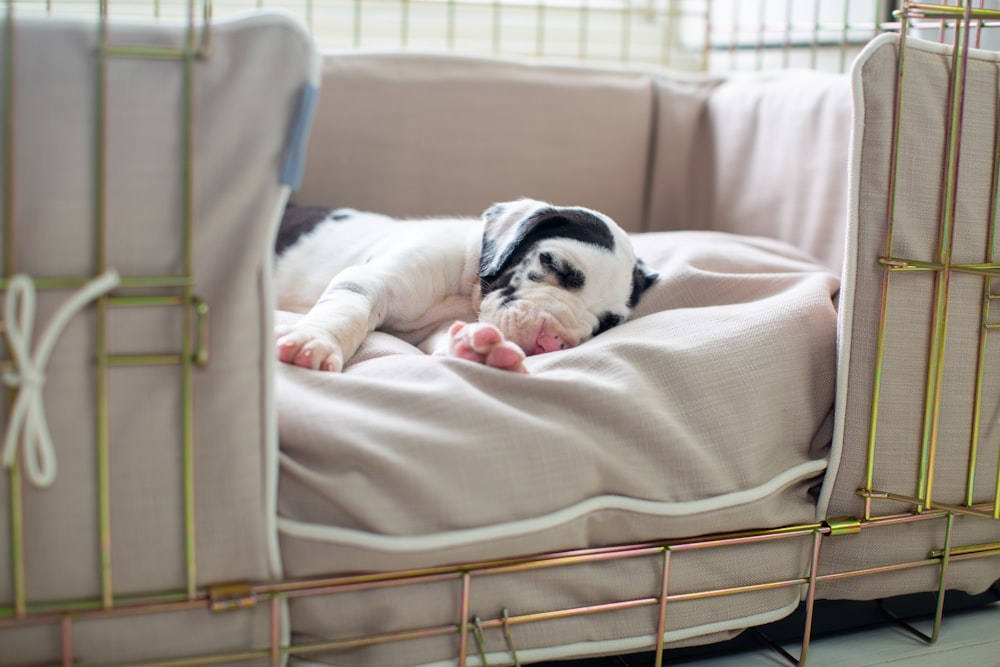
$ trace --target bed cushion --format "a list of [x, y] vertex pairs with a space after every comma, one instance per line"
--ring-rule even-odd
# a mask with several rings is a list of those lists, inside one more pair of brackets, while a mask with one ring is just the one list
[[[972, 502], [992, 502], [996, 492], [999, 384], [990, 370], [1000, 352], [996, 332], [983, 328], [984, 277], [956, 271], [950, 280], [935, 458], [923, 456], [927, 395], [935, 290], [933, 271], [891, 271], [886, 302], [886, 342], [879, 370], [878, 338], [886, 273], [880, 257], [931, 263], [938, 261], [952, 58], [951, 47], [908, 38], [899, 129], [895, 131], [898, 41], [893, 34], [875, 39], [856, 60], [852, 72], [855, 107], [850, 187], [851, 196], [840, 342], [837, 432], [820, 505], [821, 516], [864, 515], [865, 505], [857, 490], [865, 486], [871, 446], [872, 489], [915, 497], [922, 496], [921, 461], [928, 460], [934, 501], [960, 505], [967, 501], [970, 460], [975, 460]], [[996, 52], [969, 51], [952, 258], [956, 264], [991, 264], [1000, 253], [1000, 236], [987, 243], [995, 215], [998, 85]], [[883, 527], [825, 543], [821, 561], [824, 574], [926, 560], [930, 551], [944, 547], [945, 518]], [[870, 599], [938, 587], [939, 567], [919, 567], [882, 573], [875, 577], [834, 578], [818, 587], [820, 597]], [[1000, 577], [997, 558], [953, 559], [947, 569], [948, 586], [979, 593]], [[963, 546], [995, 543], [1000, 535], [1000, 524], [986, 518], [958, 517], [952, 545]], [[915, 506], [884, 499], [873, 500], [873, 517], [912, 512]], [[975, 410], [977, 361], [982, 349], [987, 363], [978, 424]], [[895, 202], [889, 199], [894, 137], [898, 133], [899, 155]], [[881, 389], [873, 439], [871, 435], [875, 377], [881, 377]], [[891, 248], [886, 250], [889, 211], [895, 212]], [[971, 447], [977, 425], [980, 439], [977, 457]]]
[[606, 213], [629, 231], [643, 231], [654, 100], [650, 77], [647, 73], [448, 54], [354, 52], [325, 55], [323, 63], [323, 90], [335, 91], [320, 98], [302, 188], [292, 196], [297, 203], [346, 206], [395, 216], [477, 216], [493, 202], [528, 197], [591, 207]]
[[702, 229], [772, 237], [788, 242], [815, 256], [835, 272], [842, 266], [847, 198], [848, 151], [850, 144], [851, 118], [850, 80], [844, 75], [794, 70], [748, 74], [720, 79], [675, 80], [662, 75], [656, 79], [658, 127], [651, 179], [650, 230]]
[[[37, 488], [22, 474], [25, 597], [33, 612], [54, 601], [84, 609], [100, 608], [103, 583], [118, 606], [125, 597], [168, 592], [183, 600], [190, 572], [198, 589], [221, 582], [270, 580], [282, 576], [273, 521], [277, 471], [272, 349], [266, 342], [274, 308], [268, 277], [271, 237], [289, 188], [281, 173], [294, 146], [297, 112], [318, 81], [318, 59], [305, 26], [283, 14], [263, 13], [213, 23], [210, 54], [195, 59], [191, 84], [193, 155], [190, 172], [183, 158], [184, 25], [110, 22], [110, 44], [146, 50], [161, 57], [109, 56], [106, 65], [104, 208], [106, 262], [127, 283], [114, 296], [163, 298], [140, 308], [117, 302], [108, 306], [106, 351], [120, 362], [108, 370], [106, 400], [99, 390], [95, 361], [100, 340], [94, 308], [87, 302], [62, 333], [45, 368], [44, 411], [54, 444], [56, 473], [48, 488]], [[39, 287], [34, 348], [55, 311], [72, 297], [79, 284], [71, 279], [94, 276], [98, 241], [95, 191], [98, 28], [93, 21], [22, 19], [16, 22], [13, 145], [13, 180], [12, 213], [16, 245], [3, 272], [22, 272], [36, 279], [68, 279], [64, 287]], [[0, 664], [53, 664], [65, 654], [84, 664], [119, 664], [214, 652], [243, 652], [268, 642], [270, 614], [264, 607], [233, 615], [211, 614], [202, 607], [137, 615], [131, 618], [75, 618], [66, 654], [60, 652], [59, 616], [19, 629], [0, 628]], [[178, 363], [163, 363], [183, 353], [184, 309], [178, 306], [190, 273], [191, 291], [207, 305], [211, 326], [207, 365], [191, 369], [194, 542], [186, 555], [183, 446], [182, 371]], [[16, 597], [8, 471], [0, 472], [0, 612], [10, 621]], [[101, 412], [108, 418], [110, 525], [105, 533], [99, 525], [98, 432]], [[192, 243], [190, 267], [184, 267], [182, 182], [191, 173]], [[11, 404], [18, 395], [7, 384], [21, 366], [5, 364], [3, 426], [11, 428]], [[124, 363], [120, 355], [154, 355], [147, 363]], [[177, 276], [166, 282], [149, 276]]]
[[[529, 376], [511, 374], [457, 359], [431, 357], [386, 334], [374, 333], [343, 374], [328, 374], [282, 365], [277, 376], [281, 464], [279, 529], [286, 572], [293, 577], [338, 573], [400, 570], [553, 551], [811, 522], [816, 508], [810, 492], [825, 470], [833, 397], [837, 277], [799, 251], [776, 241], [707, 232], [667, 232], [636, 235], [637, 252], [663, 276], [639, 304], [639, 317], [573, 349], [528, 358]], [[792, 605], [799, 592], [786, 590], [766, 611]], [[293, 614], [293, 629], [306, 622]]]

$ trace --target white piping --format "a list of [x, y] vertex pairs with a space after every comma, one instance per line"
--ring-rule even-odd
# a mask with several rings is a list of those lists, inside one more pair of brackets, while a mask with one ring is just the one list
[[391, 553], [405, 553], [457, 547], [478, 542], [486, 542], [550, 530], [598, 511], [615, 510], [655, 516], [692, 516], [707, 512], [742, 506], [772, 494], [800, 480], [807, 479], [820, 473], [827, 467], [825, 458], [803, 463], [786, 470], [759, 486], [701, 500], [677, 502], [654, 501], [610, 495], [593, 497], [571, 506], [540, 516], [506, 523], [424, 535], [383, 535], [355, 529], [314, 524], [278, 517], [278, 528], [280, 532], [293, 537], [338, 543]]

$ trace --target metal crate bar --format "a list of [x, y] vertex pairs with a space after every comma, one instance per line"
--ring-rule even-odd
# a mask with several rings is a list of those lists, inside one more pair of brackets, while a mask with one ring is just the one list
[[[104, 145], [107, 135], [108, 60], [115, 58], [154, 58], [176, 60], [184, 69], [181, 132], [184, 158], [180, 173], [183, 208], [179, 229], [182, 241], [180, 274], [125, 277], [118, 290], [143, 289], [143, 294], [104, 296], [95, 299], [95, 432], [97, 471], [96, 487], [99, 560], [99, 599], [44, 605], [32, 604], [27, 598], [24, 528], [24, 488], [21, 464], [16, 458], [8, 473], [13, 607], [0, 609], [0, 627], [15, 622], [29, 623], [59, 617], [65, 663], [72, 654], [72, 623], [77, 614], [147, 613], [177, 608], [177, 593], [129, 599], [115, 596], [111, 517], [111, 446], [109, 432], [109, 371], [116, 366], [171, 364], [181, 368], [182, 457], [185, 588], [182, 599], [200, 608], [206, 595], [197, 588], [192, 370], [208, 362], [208, 305], [194, 294], [193, 261], [193, 63], [209, 54], [211, 2], [187, 1], [188, 20], [184, 47], [176, 50], [111, 44], [107, 30], [111, 11], [107, 0], [100, 0], [95, 28], [98, 46], [94, 64], [95, 106], [94, 134], [97, 146]], [[113, 308], [161, 306], [181, 307], [183, 323], [179, 353], [126, 355], [114, 354], [108, 349], [108, 315]], [[14, 26], [15, 0], [7, 0], [5, 25], [3, 130], [4, 141], [3, 216], [4, 266], [0, 289], [9, 290], [17, 271], [14, 175], [16, 150], [15, 86], [14, 82], [16, 32]], [[93, 158], [93, 198], [92, 202], [94, 274], [99, 276], [111, 268], [107, 252], [106, 190], [108, 177], [105, 153], [97, 150]], [[34, 288], [46, 290], [76, 290], [89, 283], [93, 277], [41, 277], [32, 281]], [[148, 290], [169, 290], [165, 293], [152, 293]]]
[[[4, 95], [3, 116], [4, 148], [3, 209], [4, 271], [12, 276], [16, 270], [15, 242], [14, 211], [14, 161], [15, 149], [14, 94], [15, 56], [14, 5], [13, 0], [7, 0], [6, 7], [4, 62]], [[23, 498], [20, 469], [16, 463], [8, 471], [9, 489], [9, 510], [11, 553], [11, 572], [14, 612], [19, 618], [27, 615], [27, 606], [25, 586]], [[13, 408], [14, 398], [8, 394], [7, 407], [8, 415]]]
[[[866, 522], [851, 519], [773, 530], [740, 532], [692, 540], [566, 552], [530, 558], [412, 571], [230, 587], [198, 591], [196, 599], [189, 599], [186, 590], [160, 596], [116, 599], [109, 609], [97, 601], [67, 602], [29, 608], [27, 618], [18, 618], [12, 609], [0, 609], [0, 626], [57, 623], [63, 636], [63, 655], [71, 655], [73, 621], [206, 608], [219, 609], [218, 613], [236, 613], [266, 601], [270, 606], [271, 629], [269, 646], [251, 650], [145, 663], [143, 667], [192, 667], [265, 658], [277, 665], [286, 657], [430, 637], [457, 635], [459, 657], [468, 655], [470, 635], [478, 648], [485, 631], [502, 632], [512, 654], [516, 656], [516, 626], [575, 616], [608, 613], [641, 607], [657, 607], [657, 655], [661, 662], [664, 648], [663, 632], [670, 603], [713, 597], [722, 597], [804, 585], [807, 616], [803, 636], [802, 651], [798, 659], [779, 649], [790, 663], [803, 664], [807, 658], [816, 585], [826, 581], [934, 566], [940, 568], [937, 610], [931, 635], [919, 635], [926, 641], [934, 641], [940, 626], [948, 562], [1000, 556], [1000, 544], [951, 546], [953, 513], [941, 510], [929, 510], [923, 514], [894, 515]], [[453, 581], [461, 581], [461, 616], [454, 624], [379, 633], [286, 646], [280, 644], [281, 604], [291, 596], [331, 595], [373, 588], [392, 589], [401, 585]], [[498, 618], [473, 617], [467, 602], [475, 581], [482, 577], [539, 568], [560, 567], [662, 554], [662, 576], [659, 595], [523, 614], [511, 614], [506, 608]], [[686, 593], [669, 594], [671, 553], [730, 546], [765, 540], [810, 539], [812, 547], [808, 572], [796, 577]], [[945, 520], [947, 533], [941, 550], [931, 552], [925, 559], [845, 572], [818, 574], [817, 566], [823, 538], [894, 524]]]
[[[703, 62], [701, 43], [680, 44], [675, 35], [679, 21], [704, 22], [710, 0], [663, 0], [640, 5], [628, 0], [539, 0], [527, 3], [516, 0], [285, 0], [252, 0], [241, 2], [220, 2], [216, 10], [222, 15], [234, 9], [277, 7], [299, 14], [323, 48], [408, 48], [519, 55], [532, 57], [652, 63], [698, 70]], [[151, 3], [138, 1], [113, 3], [110, 10], [117, 15], [140, 16], [159, 19], [185, 17], [185, 0], [155, 0]], [[18, 0], [20, 4], [39, 12], [85, 14], [87, 8], [65, 1]], [[154, 49], [148, 51], [150, 57], [170, 57]]]
[[[757, 3], [756, 17], [750, 19], [749, 12], [740, 8], [747, 4], [736, 0], [714, 3], [715, 7], [725, 6], [726, 11], [713, 13], [709, 30], [711, 51], [725, 52], [727, 64], [722, 69], [763, 69], [769, 67], [799, 67], [845, 71], [853, 54], [866, 42], [880, 32], [894, 27], [886, 20], [894, 3], [889, 0], [873, 0], [866, 2], [843, 0], [838, 4], [816, 0], [810, 3], [799, 0], [784, 0], [784, 4], [766, 1]], [[804, 53], [808, 58], [792, 59], [797, 52]], [[728, 13], [728, 18], [716, 18], [717, 13]], [[778, 10], [784, 8], [784, 17], [777, 16]], [[767, 58], [772, 53], [780, 54], [780, 58]], [[823, 53], [831, 54], [820, 62]], [[863, 11], [868, 14], [863, 18], [858, 15]]]
[[[248, 6], [277, 7], [297, 13], [313, 33], [319, 47], [326, 49], [431, 49], [468, 53], [524, 56], [534, 58], [644, 64], [696, 71], [774, 67], [807, 67], [844, 71], [855, 53], [870, 38], [891, 26], [888, 20], [892, 0], [843, 0], [831, 11], [832, 3], [815, 0], [761, 0], [755, 4], [756, 18], [744, 16], [745, 0], [653, 0], [639, 3], [634, 0], [254, 0], [219, 0], [213, 10], [219, 16]], [[132, 0], [109, 4], [113, 15], [161, 18], [188, 18], [186, 0]], [[88, 7], [66, 0], [17, 0], [17, 4], [37, 12], [84, 15]], [[135, 48], [134, 56], [175, 57], [169, 50]]]
[[[938, 252], [938, 260], [946, 269], [935, 274], [934, 310], [931, 325], [933, 333], [927, 382], [927, 404], [925, 408], [924, 433], [921, 448], [919, 484], [928, 507], [932, 507], [932, 496], [943, 383], [944, 356], [947, 338], [950, 297], [952, 254], [954, 239], [960, 156], [969, 44], [968, 33], [971, 8], [966, 2], [965, 20], [959, 24], [956, 33], [955, 53], [952, 58], [951, 89], [948, 112], [946, 147], [946, 161], [944, 178], [945, 190], [942, 205]], [[906, 48], [904, 37], [900, 49]]]
[[[912, 18], [960, 18], [952, 23], [955, 33], [945, 134], [945, 164], [942, 176], [944, 189], [939, 218], [937, 257], [932, 261], [897, 257], [894, 253], [894, 225], [896, 221], [897, 184], [901, 167], [894, 150], [890, 170], [889, 209], [883, 255], [879, 260], [884, 269], [880, 313], [878, 326], [866, 473], [861, 495], [865, 500], [865, 519], [872, 518], [872, 501], [880, 498], [912, 503], [917, 511], [939, 505], [934, 498], [935, 470], [944, 382], [945, 354], [948, 347], [948, 327], [951, 298], [951, 279], [954, 274], [976, 275], [983, 279], [980, 333], [974, 382], [973, 417], [965, 486], [965, 512], [1000, 519], [1000, 469], [988, 512], [973, 509], [973, 493], [976, 480], [975, 464], [981, 452], [982, 403], [986, 384], [987, 336], [997, 326], [990, 322], [993, 280], [1000, 272], [993, 249], [996, 238], [998, 173], [1000, 169], [1000, 134], [996, 133], [991, 190], [987, 226], [986, 263], [955, 263], [952, 257], [960, 175], [960, 148], [963, 134], [964, 104], [971, 28], [974, 23], [1000, 17], [999, 11], [972, 7], [967, 0], [960, 6], [932, 5], [925, 3], [905, 3], [896, 14], [901, 20], [895, 111], [893, 121], [893, 146], [899, 146], [901, 118], [906, 76], [905, 43]], [[934, 274], [931, 337], [924, 391], [923, 432], [920, 445], [917, 494], [886, 494], [873, 489], [878, 435], [878, 426], [888, 322], [888, 301], [895, 285], [894, 275], [928, 271]], [[943, 508], [959, 511], [957, 506], [947, 503]]]
[[[199, 12], [194, 0], [185, 0], [188, 26], [182, 50], [108, 44], [109, 3], [100, 0], [99, 49], [94, 79], [98, 90], [95, 133], [101, 145], [107, 134], [108, 58], [149, 58], [175, 60], [184, 69], [183, 106], [182, 235], [183, 254], [181, 275], [125, 277], [115, 294], [96, 300], [97, 441], [100, 551], [100, 598], [35, 604], [27, 600], [24, 546], [23, 478], [19, 463], [9, 470], [13, 603], [0, 609], [0, 628], [36, 625], [58, 626], [62, 665], [73, 665], [73, 628], [76, 621], [201, 609], [233, 614], [265, 602], [269, 605], [270, 632], [267, 646], [244, 651], [146, 663], [148, 667], [191, 667], [265, 658], [278, 667], [287, 657], [428, 637], [457, 635], [458, 664], [465, 665], [471, 650], [485, 655], [484, 632], [502, 632], [516, 663], [516, 626], [569, 617], [655, 607], [656, 665], [662, 665], [668, 614], [673, 603], [803, 586], [807, 611], [800, 658], [778, 647], [788, 662], [803, 665], [808, 654], [817, 584], [827, 581], [926, 567], [939, 567], [938, 603], [931, 635], [917, 635], [932, 643], [939, 633], [949, 562], [1000, 555], [1000, 543], [952, 546], [953, 523], [956, 513], [1000, 519], [1000, 470], [993, 500], [974, 503], [975, 461], [979, 453], [988, 332], [999, 325], [990, 322], [993, 278], [1000, 276], [1000, 266], [992, 251], [996, 237], [999, 147], [995, 156], [987, 262], [958, 265], [952, 259], [966, 68], [972, 29], [1000, 23], [1000, 11], [917, 3], [906, 3], [898, 13], [904, 40], [912, 20], [938, 20], [956, 30], [956, 50], [947, 134], [946, 194], [942, 203], [939, 254], [934, 261], [901, 258], [892, 253], [898, 162], [892, 163], [890, 207], [883, 264], [883, 288], [866, 479], [859, 494], [865, 501], [864, 517], [767, 530], [753, 530], [691, 540], [657, 542], [401, 572], [205, 588], [198, 586], [196, 557], [193, 380], [196, 365], [207, 363], [208, 306], [194, 294], [193, 261], [193, 65], [197, 59], [210, 56], [212, 4], [206, 1]], [[112, 554], [108, 377], [113, 366], [172, 364], [181, 368], [184, 585], [178, 590], [152, 596], [124, 597], [115, 594]], [[918, 494], [909, 495], [873, 489], [889, 290], [907, 275], [930, 271], [935, 276], [934, 314], [925, 391]], [[446, 625], [327, 640], [292, 646], [282, 644], [283, 605], [290, 599], [454, 581], [460, 582], [459, 619]], [[951, 277], [954, 272], [979, 276], [984, 282], [973, 433], [964, 505], [940, 503], [933, 496], [945, 350], [947, 346]], [[475, 582], [487, 576], [655, 556], [662, 560], [658, 589], [643, 597], [519, 614], [504, 611], [496, 618], [473, 617], [469, 599]], [[677, 553], [789, 539], [812, 540], [808, 572], [780, 579], [683, 593], [671, 593], [670, 572]], [[820, 575], [817, 567], [824, 538], [890, 525], [931, 520], [946, 521], [944, 544], [924, 559]], [[108, 350], [108, 314], [112, 308], [182, 307], [183, 328], [180, 353], [117, 355]], [[16, 272], [13, 169], [16, 144], [14, 109], [14, 0], [7, 0], [3, 127], [4, 145], [3, 213], [4, 265], [0, 289], [8, 289]], [[590, 57], [587, 38], [591, 18], [604, 12], [621, 20], [620, 61], [635, 61], [633, 27], [648, 12], [627, 0], [619, 12], [586, 4], [568, 10], [542, 2], [529, 6], [536, 14], [534, 56], [548, 56], [546, 37], [553, 15], [572, 10], [579, 16], [580, 57]], [[106, 163], [98, 150], [94, 168], [95, 274], [107, 270]], [[797, 29], [790, 8], [787, 22], [779, 26], [769, 25], [761, 14], [753, 50], [762, 66], [766, 33], [781, 31], [783, 61], [788, 67]], [[686, 16], [675, 2], [663, 13], [652, 12], [652, 18], [665, 17], [660, 54], [666, 64], [677, 50], [671, 21]], [[449, 48], [459, 47], [458, 11], [472, 3], [446, 0], [446, 42]], [[44, 277], [33, 281], [39, 289], [68, 290], [86, 284], [88, 277]], [[442, 3], [401, 0], [400, 42], [411, 42], [410, 13], [424, 4], [442, 7]], [[486, 6], [494, 13], [491, 48], [498, 53], [504, 44], [501, 18], [509, 7], [497, 0]], [[844, 3], [844, 22], [837, 24], [841, 68], [845, 63], [851, 32], [869, 25], [848, 25], [848, 2]], [[901, 502], [914, 506], [915, 513], [874, 517], [872, 500]], [[366, 28], [362, 0], [353, 0], [353, 41], [361, 47]], [[813, 65], [821, 34], [834, 29], [820, 21], [817, 0], [812, 27]], [[904, 66], [901, 48], [893, 138], [898, 140]], [[739, 50], [740, 25], [731, 28], [731, 53]], [[305, 0], [311, 26], [317, 19], [315, 2]], [[125, 294], [130, 290], [167, 289], [167, 293]], [[165, 8], [156, 0], [154, 12], [158, 17]], [[705, 9], [706, 34], [713, 31]], [[881, 29], [880, 14], [869, 27]]]

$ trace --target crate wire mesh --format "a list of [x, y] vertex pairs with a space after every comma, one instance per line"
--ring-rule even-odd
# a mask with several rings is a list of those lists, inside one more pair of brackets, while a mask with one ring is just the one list
[[[910, 504], [918, 510], [937, 508], [951, 512], [1000, 519], [1000, 468], [994, 481], [992, 502], [976, 503], [974, 499], [980, 447], [987, 447], [979, 436], [985, 418], [983, 400], [988, 370], [987, 342], [991, 331], [998, 328], [989, 315], [994, 300], [993, 279], [1000, 275], [993, 250], [997, 231], [996, 193], [1000, 171], [1000, 155], [994, 157], [992, 168], [993, 185], [986, 239], [987, 258], [985, 262], [957, 262], [953, 256], [956, 235], [965, 231], [958, 226], [959, 174], [964, 122], [969, 49], [981, 46], [986, 28], [996, 25], [1000, 11], [980, 6], [935, 6], [915, 2], [900, 12], [902, 34], [934, 34], [953, 45], [955, 54], [951, 64], [951, 88], [948, 103], [943, 187], [936, 255], [935, 261], [898, 256], [894, 240], [894, 226], [897, 222], [896, 207], [902, 194], [897, 188], [904, 165], [893, 155], [889, 194], [891, 205], [887, 226], [884, 255], [878, 260], [885, 269], [877, 351], [869, 445], [869, 461], [864, 488], [858, 491], [865, 499], [865, 519], [871, 519], [873, 500], [893, 500]], [[932, 332], [927, 372], [917, 491], [915, 496], [872, 488], [875, 472], [885, 345], [890, 337], [887, 312], [890, 295], [896, 290], [905, 291], [906, 277], [930, 271], [934, 277]], [[969, 447], [964, 504], [940, 502], [934, 495], [935, 466], [944, 388], [945, 357], [949, 328], [949, 312], [952, 296], [952, 280], [955, 275], [981, 276], [983, 283], [981, 321], [974, 389], [973, 427]], [[901, 51], [893, 125], [899, 129], [904, 112], [905, 51]]]
[[[193, 204], [193, 67], [209, 50], [208, 9], [197, 20], [192, 12], [182, 49], [112, 43], [104, 10], [95, 25], [97, 50], [94, 80], [96, 86], [94, 139], [97, 146], [103, 145], [108, 131], [107, 96], [109, 63], [116, 59], [150, 59], [173, 64], [183, 72], [178, 104], [183, 110], [179, 133], [183, 158], [176, 177], [180, 195], [180, 265], [177, 273], [121, 277], [108, 263], [106, 152], [94, 151], [92, 170], [93, 265], [95, 275], [76, 278], [57, 276], [26, 276], [19, 273], [15, 217], [16, 176], [13, 159], [19, 144], [14, 46], [17, 35], [14, 3], [8, 2], [4, 24], [3, 74], [3, 276], [0, 288], [6, 291], [4, 318], [0, 330], [5, 340], [4, 382], [8, 400], [3, 451], [9, 491], [8, 504], [12, 605], [0, 608], [0, 626], [58, 623], [64, 665], [73, 663], [73, 621], [133, 608], [147, 612], [170, 607], [173, 600], [188, 605], [199, 598], [195, 552], [193, 382], [194, 369], [208, 365], [208, 305], [193, 292], [192, 246]], [[26, 588], [26, 532], [24, 502], [28, 485], [46, 487], [55, 477], [55, 462], [41, 401], [46, 361], [61, 330], [75, 314], [91, 306], [95, 317], [96, 439], [98, 526], [100, 546], [99, 599], [52, 604], [30, 604]], [[110, 473], [108, 385], [114, 368], [165, 366], [178, 368], [182, 415], [179, 448], [183, 471], [183, 534], [180, 540], [186, 563], [185, 590], [131, 600], [115, 594]], [[175, 349], [141, 353], [113, 353], [110, 349], [110, 322], [114, 310], [178, 310], [182, 328]], [[64, 295], [65, 303], [47, 323], [38, 343], [31, 348], [35, 301], [43, 293]]]
[[[207, 306], [191, 291], [190, 259], [181, 274], [122, 279], [117, 294], [94, 297], [98, 328], [105, 327], [107, 310], [120, 307], [178, 307], [184, 312], [185, 330], [177, 353], [119, 356], [108, 353], [103, 334], [97, 337], [98, 396], [102, 395], [110, 367], [118, 365], [178, 364], [186, 411], [183, 450], [185, 589], [127, 598], [115, 594], [111, 543], [106, 404], [99, 409], [98, 479], [102, 554], [100, 599], [33, 604], [25, 592], [24, 525], [21, 516], [26, 460], [16, 461], [8, 470], [13, 603], [0, 608], [0, 629], [47, 625], [57, 630], [62, 665], [74, 666], [74, 625], [129, 614], [166, 613], [196, 608], [220, 613], [265, 605], [271, 610], [269, 644], [235, 653], [182, 657], [159, 665], [200, 665], [259, 660], [280, 666], [286, 658], [433, 636], [455, 636], [458, 665], [477, 655], [486, 665], [486, 639], [500, 637], [516, 665], [518, 626], [571, 616], [608, 614], [635, 608], [655, 609], [656, 665], [663, 664], [666, 618], [672, 606], [689, 599], [735, 596], [779, 588], [803, 588], [807, 614], [799, 657], [783, 653], [792, 664], [806, 662], [816, 589], [823, 581], [925, 567], [939, 569], [938, 607], [929, 641], [934, 641], [940, 629], [949, 562], [1000, 555], [1000, 543], [952, 550], [952, 527], [957, 513], [1000, 518], [1000, 488], [989, 503], [973, 502], [971, 487], [965, 505], [943, 505], [934, 499], [935, 420], [939, 404], [941, 364], [932, 364], [927, 381], [926, 434], [920, 458], [921, 480], [918, 498], [873, 488], [877, 424], [873, 420], [868, 469], [860, 494], [867, 500], [864, 518], [835, 519], [787, 528], [545, 555], [537, 557], [386, 574], [200, 587], [196, 584], [193, 448], [190, 381], [198, 365], [208, 363], [205, 344]], [[648, 61], [694, 70], [786, 67], [803, 65], [843, 69], [857, 45], [890, 23], [884, 2], [840, 3], [831, 18], [830, 3], [774, 3], [785, 19], [772, 24], [767, 1], [760, 2], [751, 16], [735, 2], [589, 3], [578, 5], [442, 2], [375, 2], [321, 3], [317, 0], [298, 7], [325, 47], [336, 48], [376, 47], [441, 48], [640, 63]], [[886, 291], [906, 272], [931, 271], [938, 277], [932, 358], [943, 350], [947, 338], [948, 277], [953, 271], [979, 274], [986, 281], [983, 321], [989, 323], [992, 278], [1000, 276], [998, 265], [955, 265], [949, 256], [957, 178], [957, 154], [962, 132], [963, 65], [969, 46], [1000, 18], [1000, 12], [982, 7], [905, 3], [898, 13], [904, 37], [912, 30], [937, 30], [942, 39], [954, 41], [952, 114], [949, 129], [948, 201], [943, 211], [939, 262], [928, 263], [894, 256], [890, 230], [884, 258]], [[289, 645], [282, 636], [283, 605], [290, 600], [439, 582], [458, 582], [460, 616], [452, 624]], [[527, 613], [508, 608], [494, 618], [470, 617], [470, 594], [478, 581], [505, 573], [576, 566], [635, 558], [656, 558], [661, 566], [660, 588], [647, 596], [576, 608]], [[102, 39], [96, 77], [102, 91], [108, 59], [138, 57], [170, 60], [189, 73], [195, 59], [206, 56], [211, 37], [209, 17], [224, 14], [226, 5], [174, 4], [161, 0], [154, 4], [100, 3], [95, 28]], [[740, 544], [797, 541], [810, 553], [806, 570], [784, 579], [755, 581], [734, 587], [678, 593], [671, 589], [671, 567], [677, 557]], [[931, 521], [945, 524], [943, 549], [927, 558], [856, 571], [819, 575], [817, 567], [824, 540], [884, 526]], [[94, 14], [93, 4], [55, 0], [43, 3], [8, 0], [4, 60], [4, 274], [0, 286], [10, 294], [15, 285], [12, 146], [17, 144], [13, 78], [14, 15], [22, 12]], [[106, 20], [111, 13], [184, 18], [188, 25], [187, 46], [178, 52], [107, 43]], [[100, 151], [94, 169], [95, 262], [99, 275], [108, 268], [104, 259], [104, 167]], [[32, 283], [37, 290], [77, 290], [91, 279], [36, 278]], [[481, 14], [489, 26], [470, 46], [459, 25], [465, 14]], [[874, 510], [878, 499], [891, 499], [914, 505], [912, 513], [881, 515]], [[609, 48], [595, 46], [596, 24], [614, 24]], [[547, 37], [566, 28], [560, 21], [575, 27], [576, 36], [560, 48]], [[518, 41], [503, 17], [524, 18], [528, 36]], [[187, 85], [183, 133], [190, 151], [191, 104]], [[190, 204], [184, 206], [185, 254], [190, 257]], [[434, 24], [441, 33], [424, 43], [424, 22]], [[188, 194], [193, 176], [187, 168], [177, 176]], [[163, 293], [123, 296], [132, 288], [155, 288]], [[980, 387], [988, 371], [981, 357], [978, 374]], [[970, 445], [971, 460], [984, 445], [975, 440]], [[6, 315], [4, 336], [9, 342], [12, 317]], [[97, 95], [98, 116], [104, 119], [103, 95]], [[646, 31], [654, 48], [638, 45]], [[883, 321], [879, 336], [881, 348], [888, 334]], [[401, 10], [403, 18], [378, 18]], [[104, 127], [94, 128], [100, 144]], [[875, 405], [882, 391], [876, 380]]]
[[[217, 0], [204, 8], [217, 18], [254, 7], [282, 8], [299, 16], [309, 27], [321, 49], [401, 49], [445, 51], [617, 64], [658, 65], [685, 71], [723, 71], [797, 67], [843, 71], [863, 45], [891, 18], [891, 0], [560, 0]], [[186, 19], [189, 9], [186, 0], [122, 0], [105, 3], [109, 15], [145, 18]], [[100, 6], [91, 0], [11, 0], [18, 13], [97, 17]]]

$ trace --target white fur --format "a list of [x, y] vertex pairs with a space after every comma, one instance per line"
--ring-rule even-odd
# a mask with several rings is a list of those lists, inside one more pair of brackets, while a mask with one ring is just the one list
[[[295, 325], [277, 330], [279, 359], [314, 369], [339, 371], [373, 329], [386, 330], [430, 350], [521, 372], [523, 356], [574, 346], [590, 337], [602, 314], [612, 312], [625, 319], [636, 260], [627, 236], [612, 220], [589, 210], [607, 224], [615, 240], [615, 252], [565, 237], [545, 238], [530, 249], [518, 268], [518, 298], [506, 304], [499, 290], [482, 297], [478, 274], [484, 236], [501, 249], [518, 242], [524, 219], [549, 205], [532, 200], [521, 200], [490, 208], [481, 219], [445, 219], [399, 220], [375, 214], [355, 212], [344, 220], [325, 221], [284, 252], [276, 261], [275, 274], [279, 309], [306, 313]], [[552, 261], [569, 262], [587, 277], [581, 288], [568, 290], [539, 263], [543, 252]], [[478, 315], [480, 325], [473, 327], [451, 326], [435, 335], [435, 329], [443, 322], [474, 319]], [[504, 351], [492, 354], [497, 345]], [[479, 333], [485, 329], [500, 333]]]

